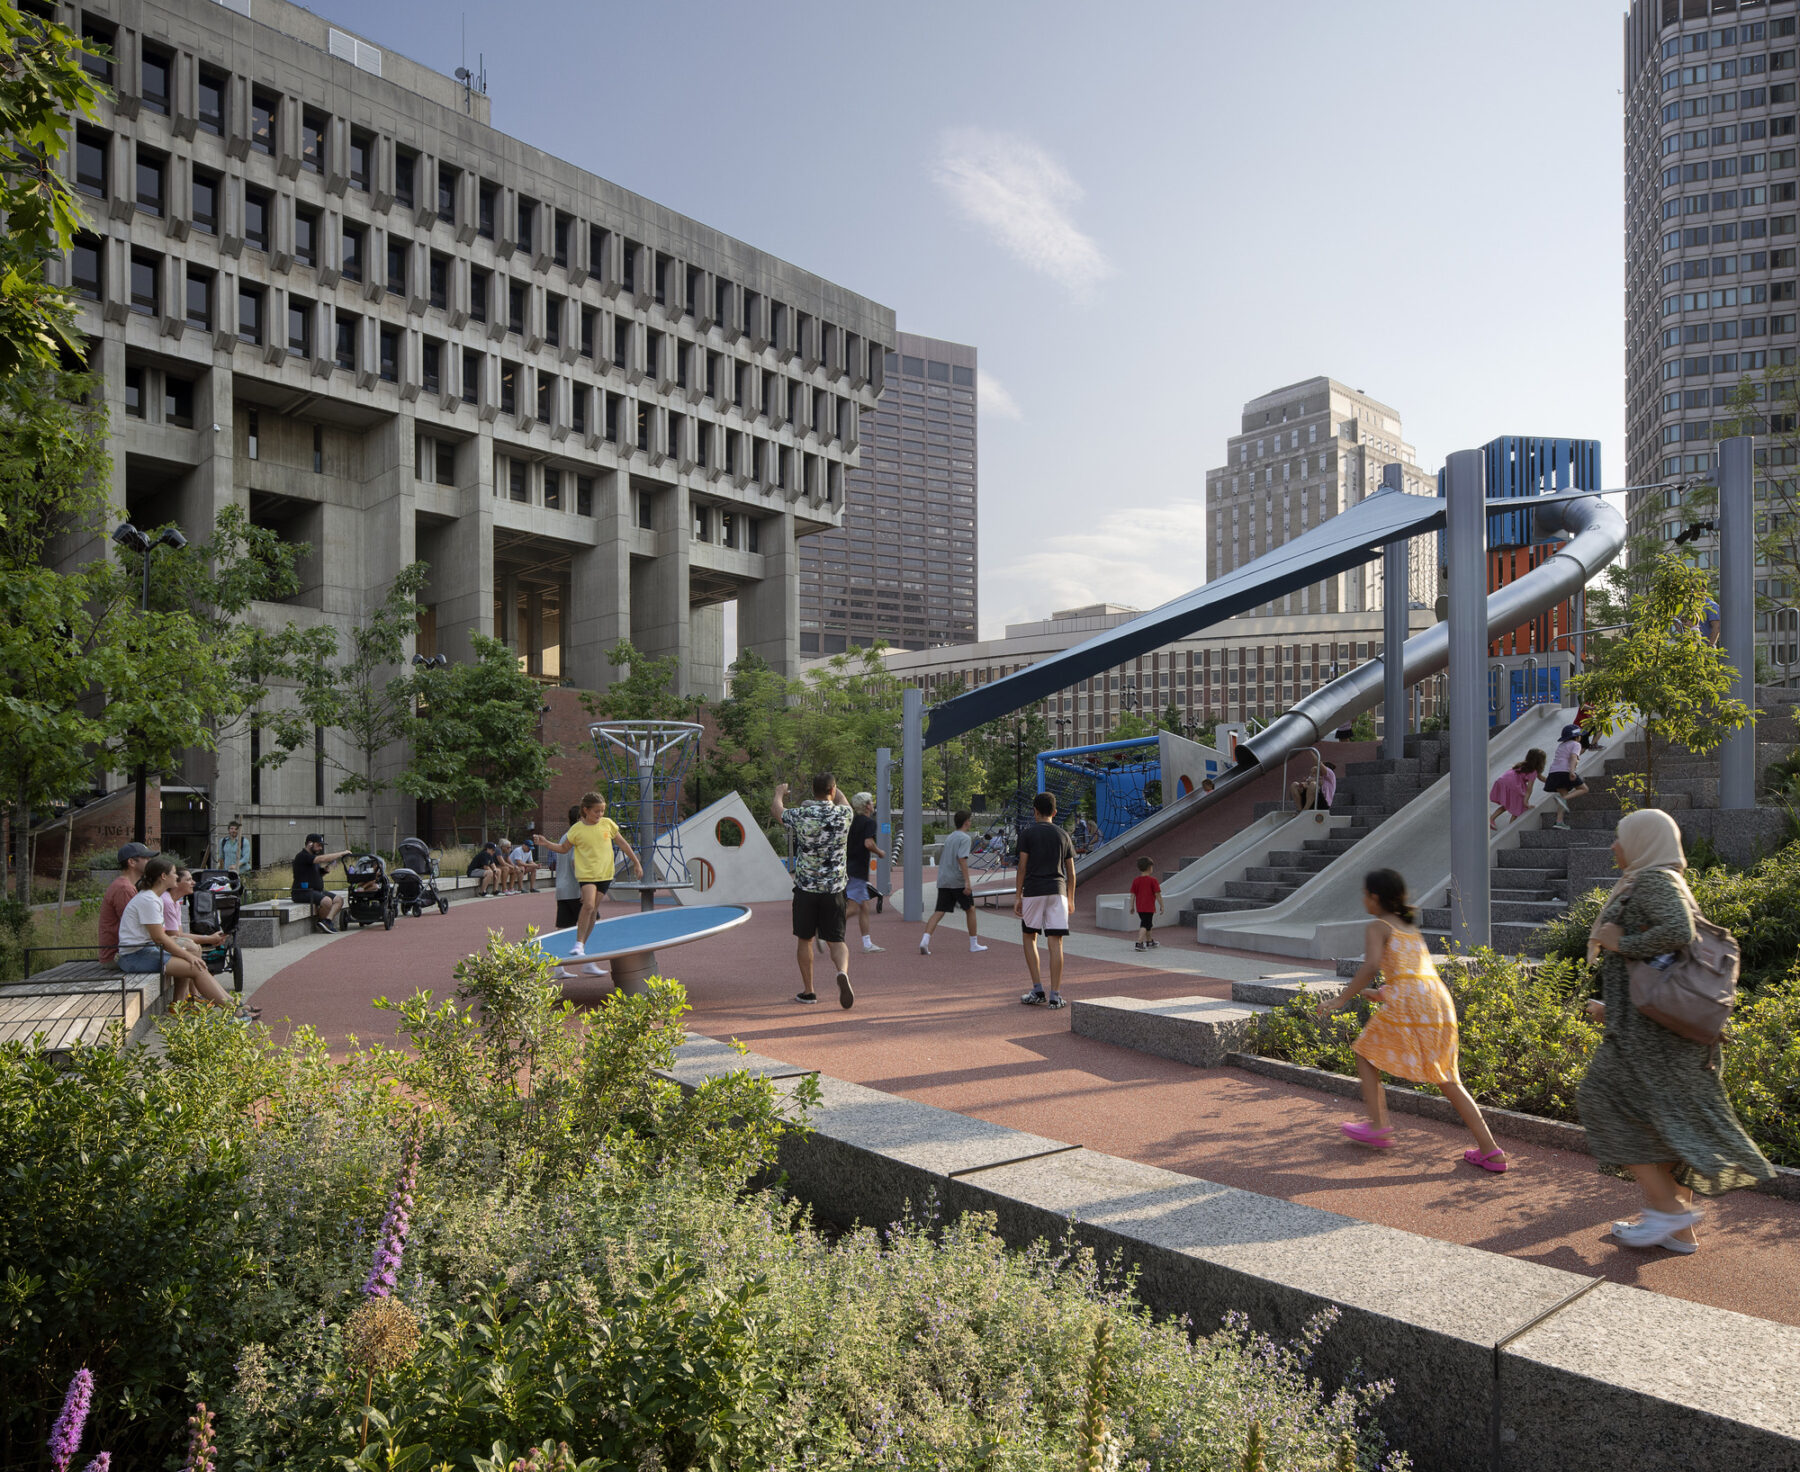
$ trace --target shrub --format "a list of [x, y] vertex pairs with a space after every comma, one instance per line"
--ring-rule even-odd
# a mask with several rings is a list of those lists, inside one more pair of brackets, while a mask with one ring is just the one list
[[[1766, 857], [1746, 871], [1738, 872], [1726, 866], [1691, 867], [1686, 878], [1703, 915], [1735, 934], [1742, 950], [1741, 986], [1753, 991], [1787, 974], [1800, 945], [1800, 845], [1789, 845]], [[1589, 930], [1609, 891], [1597, 889], [1573, 901], [1564, 916], [1547, 924], [1542, 931], [1547, 956], [1584, 963]]]

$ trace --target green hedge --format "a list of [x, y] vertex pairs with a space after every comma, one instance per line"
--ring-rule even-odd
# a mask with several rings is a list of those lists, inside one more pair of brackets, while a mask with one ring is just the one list
[[[953, 1467], [1001, 1472], [1105, 1466], [1136, 1472], [1235, 1472], [1240, 1466], [1404, 1468], [1372, 1420], [1385, 1386], [1323, 1391], [1307, 1369], [1323, 1318], [1296, 1345], [1272, 1345], [1239, 1320], [1194, 1328], [1147, 1314], [1118, 1270], [1068, 1246], [1009, 1252], [986, 1219], [920, 1220], [841, 1236], [816, 1232], [804, 1211], [756, 1182], [817, 1087], [782, 1100], [770, 1084], [736, 1074], [687, 1095], [655, 1074], [671, 1061], [686, 1004], [673, 981], [575, 1015], [533, 953], [496, 941], [458, 967], [459, 997], [392, 1004], [405, 1050], [368, 1047], [335, 1062], [306, 1028], [285, 1046], [207, 1011], [166, 1021], [167, 1060], [141, 1049], [83, 1048], [66, 1069], [15, 1043], [0, 1049], [0, 1468], [39, 1471], [51, 1419], [76, 1369], [94, 1374], [94, 1409], [77, 1466], [104, 1449], [123, 1467], [175, 1466], [196, 1400], [216, 1412], [220, 1470], [519, 1472], [520, 1463], [572, 1472]], [[397, 1178], [410, 1180], [409, 1229], [390, 1298], [365, 1296], [378, 1234], [391, 1261]]]
[[[1591, 969], [1582, 961], [1555, 959], [1538, 964], [1485, 949], [1444, 966], [1441, 975], [1456, 1004], [1459, 1022], [1460, 1070], [1465, 1085], [1482, 1104], [1579, 1124], [1577, 1090], [1602, 1029], [1586, 1020], [1580, 1006], [1594, 991]], [[1800, 966], [1791, 963], [1787, 973], [1742, 996], [1732, 1021], [1722, 1069], [1727, 1092], [1744, 1125], [1772, 1163], [1800, 1168]], [[1335, 1013], [1320, 1023], [1315, 1002], [1301, 998], [1260, 1018], [1251, 1050], [1265, 1056], [1352, 1076], [1357, 1072], [1351, 1044], [1364, 1019], [1355, 1012]]]

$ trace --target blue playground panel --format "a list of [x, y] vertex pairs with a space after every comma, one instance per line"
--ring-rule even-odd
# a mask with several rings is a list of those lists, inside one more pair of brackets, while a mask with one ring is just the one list
[[[746, 906], [721, 905], [692, 907], [633, 914], [597, 921], [589, 934], [585, 960], [596, 960], [651, 951], [659, 948], [691, 942], [728, 930], [748, 920], [753, 912]], [[572, 927], [537, 936], [536, 943], [545, 954], [559, 961], [570, 959], [577, 931]]]
[[1042, 752], [1037, 758], [1038, 790], [1049, 790], [1049, 774], [1056, 771], [1093, 783], [1096, 819], [1102, 842], [1109, 842], [1149, 816], [1154, 809], [1144, 795], [1147, 784], [1161, 781], [1160, 756], [1148, 761], [1113, 764], [1079, 759], [1085, 757], [1158, 747], [1159, 737], [1152, 736]]

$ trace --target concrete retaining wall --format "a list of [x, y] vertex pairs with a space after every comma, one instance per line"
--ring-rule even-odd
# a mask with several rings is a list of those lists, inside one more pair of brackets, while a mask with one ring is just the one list
[[[808, 1133], [786, 1137], [778, 1160], [791, 1190], [829, 1221], [883, 1225], [933, 1207], [944, 1216], [991, 1211], [1004, 1238], [1015, 1246], [1067, 1235], [1139, 1269], [1138, 1294], [1158, 1312], [1186, 1315], [1205, 1333], [1235, 1308], [1272, 1335], [1292, 1338], [1319, 1309], [1336, 1304], [1342, 1315], [1315, 1357], [1314, 1371], [1330, 1386], [1352, 1375], [1395, 1382], [1379, 1413], [1388, 1434], [1422, 1472], [1458, 1472], [1493, 1467], [1509, 1472], [1675, 1472], [1800, 1466], [1800, 1330], [1604, 1282], [1559, 1310], [1592, 1280], [1541, 1265], [1425, 1238], [1030, 1135], [841, 1081], [821, 1077], [822, 1101]], [[671, 1076], [687, 1085], [739, 1067], [783, 1079], [805, 1072], [695, 1036]]]

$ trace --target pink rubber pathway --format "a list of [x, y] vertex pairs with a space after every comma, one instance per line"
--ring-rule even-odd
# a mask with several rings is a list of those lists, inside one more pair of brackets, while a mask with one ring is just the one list
[[[741, 1040], [755, 1052], [930, 1104], [1180, 1172], [1410, 1231], [1800, 1326], [1800, 1273], [1794, 1271], [1800, 1204], [1741, 1192], [1712, 1204], [1698, 1255], [1684, 1257], [1617, 1247], [1606, 1235], [1607, 1223], [1637, 1210], [1636, 1188], [1598, 1172], [1591, 1158], [1503, 1139], [1515, 1168], [1502, 1176], [1478, 1172], [1460, 1159], [1471, 1141], [1460, 1128], [1398, 1116], [1395, 1148], [1375, 1153], [1342, 1140], [1337, 1123], [1357, 1113], [1352, 1102], [1229, 1069], [1201, 1070], [1072, 1035], [1067, 1013], [1019, 1005], [1027, 979], [1018, 943], [993, 938], [986, 954], [970, 954], [961, 927], [940, 926], [931, 958], [917, 954], [918, 930], [890, 911], [874, 920], [880, 955], [852, 954], [855, 1009], [839, 1010], [831, 971], [820, 965], [818, 1006], [801, 1008], [786, 904], [776, 902], [725, 937], [668, 950], [663, 964], [688, 987], [694, 1032]], [[369, 1006], [375, 996], [402, 997], [419, 987], [447, 993], [455, 961], [483, 944], [489, 927], [519, 939], [530, 924], [549, 929], [554, 901], [540, 894], [456, 903], [449, 912], [347, 936], [278, 972], [255, 996], [279, 1038], [290, 1023], [310, 1022], [333, 1047], [392, 1035], [390, 1017]], [[1070, 956], [1064, 992], [1072, 997], [1230, 995], [1225, 982]], [[983, 912], [983, 931], [1018, 934], [1012, 917]], [[1172, 929], [1161, 934], [1168, 950], [1199, 950]]]

